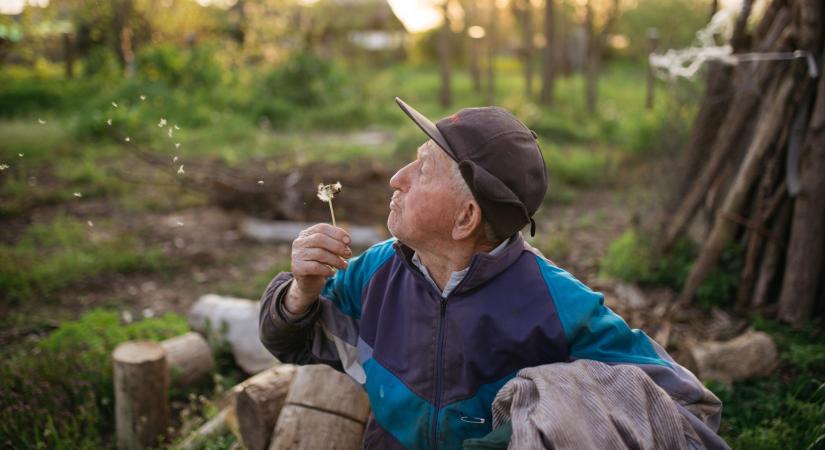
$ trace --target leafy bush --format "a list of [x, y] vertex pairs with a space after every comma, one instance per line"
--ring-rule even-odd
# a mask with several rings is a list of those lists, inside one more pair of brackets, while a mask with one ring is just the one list
[[75, 321], [66, 322], [41, 342], [20, 348], [4, 357], [0, 365], [0, 427], [0, 443], [8, 448], [52, 448], [97, 449], [106, 447], [114, 430], [114, 402], [113, 397], [111, 353], [117, 344], [129, 340], [160, 340], [187, 332], [188, 327], [184, 318], [174, 314], [122, 325], [116, 312], [94, 309]]

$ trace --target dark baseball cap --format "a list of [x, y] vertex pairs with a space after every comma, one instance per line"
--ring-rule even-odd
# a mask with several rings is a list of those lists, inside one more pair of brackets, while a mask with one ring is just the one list
[[496, 107], [465, 108], [434, 123], [396, 96], [396, 101], [403, 111], [440, 147], [459, 165], [460, 172], [481, 208], [485, 218], [499, 236], [511, 236], [523, 228], [527, 223], [531, 223], [531, 235], [535, 235], [535, 223], [532, 217], [543, 201], [548, 185], [546, 166], [538, 144], [536, 134], [505, 109]]

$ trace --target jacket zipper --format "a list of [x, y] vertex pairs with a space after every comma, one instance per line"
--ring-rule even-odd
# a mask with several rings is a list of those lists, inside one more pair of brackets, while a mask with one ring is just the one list
[[447, 300], [443, 297], [440, 301], [440, 311], [439, 326], [437, 340], [435, 375], [435, 402], [433, 415], [431, 423], [431, 446], [432, 450], [437, 450], [437, 423], [440, 406], [442, 389], [442, 364], [444, 340], [444, 331]]

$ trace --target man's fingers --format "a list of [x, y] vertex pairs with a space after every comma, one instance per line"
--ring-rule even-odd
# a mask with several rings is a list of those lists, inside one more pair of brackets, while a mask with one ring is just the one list
[[352, 256], [352, 251], [346, 244], [325, 234], [319, 233], [315, 233], [302, 238], [301, 237], [300, 247], [307, 248], [318, 248], [328, 251], [344, 258], [348, 258]]
[[351, 242], [351, 236], [347, 231], [341, 228], [332, 226], [332, 225], [324, 223], [318, 223], [302, 231], [299, 237], [306, 237], [316, 233], [320, 233], [342, 242], [348, 246]]
[[293, 263], [292, 271], [294, 276], [318, 276], [329, 277], [335, 274], [334, 269], [328, 265], [320, 263], [316, 261], [301, 261]]
[[335, 267], [341, 269], [347, 268], [347, 262], [340, 257], [326, 250], [318, 248], [307, 248], [298, 252], [297, 258], [306, 261], [314, 261]]

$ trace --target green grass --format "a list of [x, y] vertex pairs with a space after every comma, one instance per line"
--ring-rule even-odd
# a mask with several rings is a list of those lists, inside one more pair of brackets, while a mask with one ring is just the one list
[[6, 448], [40, 448], [97, 449], [110, 447], [114, 430], [114, 405], [112, 379], [111, 353], [117, 344], [129, 340], [160, 340], [187, 332], [188, 328], [185, 318], [172, 314], [128, 324], [121, 323], [116, 312], [97, 309], [87, 313], [78, 320], [65, 322], [47, 337], [36, 344], [23, 344], [5, 351], [0, 366], [0, 442]]
[[730, 387], [711, 382], [710, 386], [723, 402], [723, 415], [720, 433], [733, 449], [754, 450], [785, 448], [806, 449], [825, 449], [825, 340], [820, 323], [811, 323], [799, 330], [756, 318], [754, 324], [756, 329], [770, 333], [777, 343], [780, 353], [781, 365], [771, 376], [737, 383]]
[[171, 263], [158, 248], [145, 248], [135, 239], [129, 236], [107, 235], [107, 222], [97, 222], [92, 228], [85, 222], [59, 214], [53, 221], [47, 224], [37, 224], [28, 228], [20, 240], [14, 245], [0, 246], [0, 291], [4, 292], [9, 301], [18, 302], [30, 299], [48, 300], [52, 295], [76, 282], [107, 274], [140, 271], [157, 271], [171, 267]]

